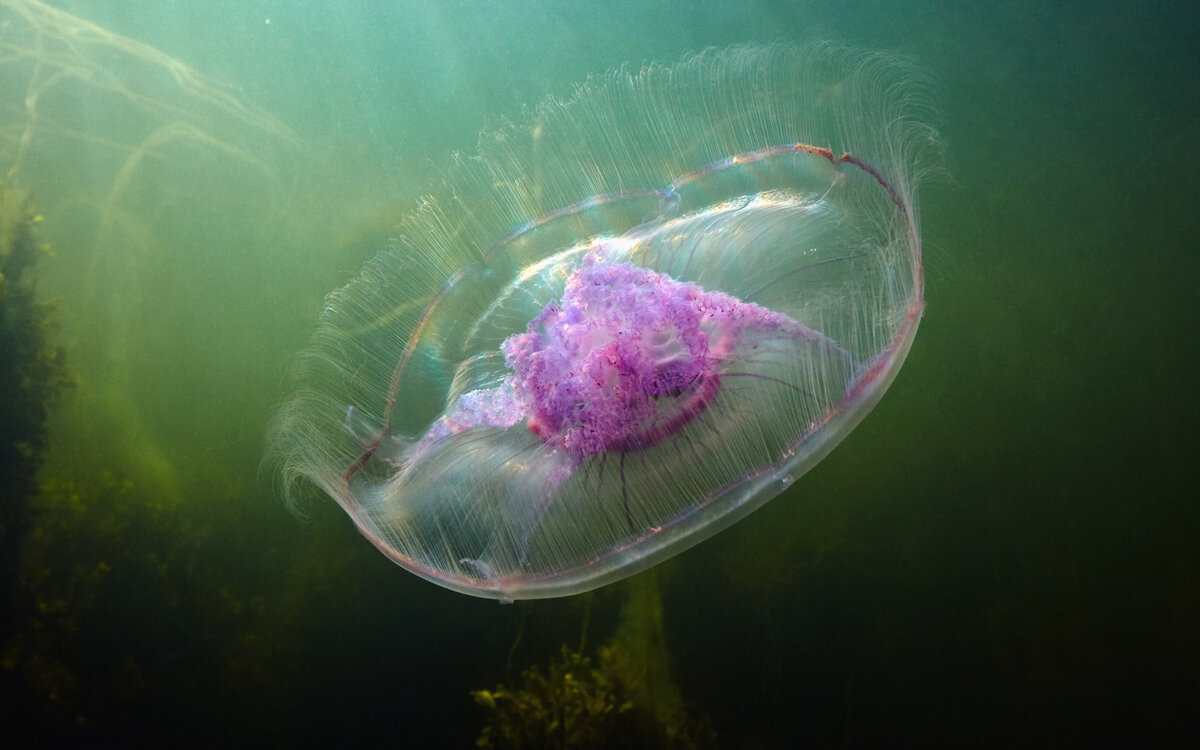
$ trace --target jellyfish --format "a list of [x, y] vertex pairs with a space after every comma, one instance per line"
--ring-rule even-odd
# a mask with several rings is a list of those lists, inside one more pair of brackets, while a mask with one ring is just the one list
[[393, 561], [423, 578], [463, 593], [505, 601], [570, 595], [640, 572], [729, 526], [781, 492], [832, 450], [880, 399], [907, 356], [924, 310], [923, 271], [915, 187], [938, 149], [919, 67], [902, 59], [827, 46], [749, 46], [707, 50], [679, 61], [596, 76], [481, 137], [477, 153], [455, 156], [442, 184], [399, 227], [399, 237], [349, 285], [328, 295], [318, 330], [293, 367], [294, 391], [273, 419], [269, 443], [290, 499], [309, 481], [337, 501], [364, 536]]

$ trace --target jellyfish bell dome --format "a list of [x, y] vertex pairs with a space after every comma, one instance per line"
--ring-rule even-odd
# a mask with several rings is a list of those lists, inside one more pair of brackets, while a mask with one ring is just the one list
[[936, 148], [917, 68], [898, 59], [821, 45], [812, 47], [737, 47], [589, 79], [565, 99], [546, 100], [519, 122], [482, 135], [478, 154], [456, 157], [442, 187], [403, 222], [402, 235], [349, 285], [330, 294], [317, 332], [294, 366], [295, 391], [272, 422], [270, 441], [290, 498], [305, 479], [331, 495], [382, 553], [415, 574], [462, 593], [507, 600], [560, 596], [586, 591], [643, 570], [726, 527], [779, 493], [829, 452], [877, 402], [902, 365], [923, 314], [923, 274], [915, 198], [916, 180]]

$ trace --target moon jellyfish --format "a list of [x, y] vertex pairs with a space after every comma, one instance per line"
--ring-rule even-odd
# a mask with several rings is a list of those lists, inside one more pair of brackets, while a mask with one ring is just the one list
[[271, 439], [290, 497], [305, 478], [332, 495], [367, 538], [392, 560], [419, 576], [462, 593], [505, 600], [560, 596], [586, 591], [645, 569], [728, 526], [779, 493], [828, 453], [880, 399], [908, 353], [924, 308], [922, 260], [915, 201], [916, 178], [936, 148], [916, 70], [894, 58], [821, 47], [745, 47], [707, 51], [670, 66], [656, 65], [589, 79], [565, 98], [547, 100], [514, 122], [482, 135], [477, 154], [456, 157], [441, 187], [401, 224], [401, 236], [349, 285], [329, 295], [317, 333], [294, 367], [295, 393], [275, 417]]

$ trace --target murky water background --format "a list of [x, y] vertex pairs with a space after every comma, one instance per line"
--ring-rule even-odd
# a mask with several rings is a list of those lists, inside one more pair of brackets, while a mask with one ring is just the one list
[[[9, 184], [31, 191], [39, 235], [51, 248], [39, 261], [41, 296], [57, 300], [55, 332], [74, 382], [53, 410], [40, 494], [30, 504], [3, 651], [5, 732], [67, 738], [471, 746], [490, 715], [469, 692], [520, 683], [520, 672], [572, 648], [612, 645], [643, 668], [643, 699], [707, 718], [723, 747], [860, 743], [910, 737], [936, 742], [1042, 741], [1094, 733], [1152, 736], [1182, 727], [1199, 693], [1197, 509], [1188, 499], [1196, 429], [1196, 219], [1199, 15], [1185, 4], [864, 2], [851, 4], [402, 2], [330, 7], [328, 3], [55, 3], [67, 16], [15, 0], [0, 3], [0, 154]], [[265, 422], [283, 395], [285, 365], [311, 334], [325, 294], [354, 276], [456, 150], [471, 150], [479, 129], [593, 73], [734, 42], [830, 40], [917, 56], [936, 77], [948, 172], [921, 192], [929, 308], [908, 362], [884, 400], [846, 442], [793, 488], [742, 523], [639, 580], [586, 597], [502, 607], [439, 590], [391, 565], [355, 533], [333, 504], [317, 498], [305, 523], [288, 514], [259, 470]]]

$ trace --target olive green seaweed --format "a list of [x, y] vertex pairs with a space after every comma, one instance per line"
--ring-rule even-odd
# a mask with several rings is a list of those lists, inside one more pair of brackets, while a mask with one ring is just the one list
[[571, 748], [643, 747], [690, 749], [717, 747], [717, 736], [706, 716], [698, 721], [688, 714], [680, 690], [671, 680], [663, 627], [659, 572], [651, 571], [629, 580], [619, 623], [609, 643], [596, 648], [593, 656], [586, 653], [587, 613], [578, 649], [562, 644], [559, 656], [544, 667], [535, 664], [525, 669], [512, 687], [502, 684], [491, 690], [471, 691], [476, 702], [488, 709], [488, 720], [476, 744], [486, 749], [541, 748], [560, 750]]
[[[54, 307], [37, 299], [34, 273], [37, 260], [47, 249], [36, 237], [34, 227], [43, 219], [31, 207], [25, 194], [0, 182], [0, 581], [11, 582], [17, 570], [20, 541], [32, 522], [29, 501], [36, 490], [35, 478], [47, 443], [47, 411], [69, 381], [62, 350], [53, 343]], [[4, 586], [5, 595], [0, 598], [0, 642], [7, 635], [12, 609], [16, 604], [11, 588]]]

